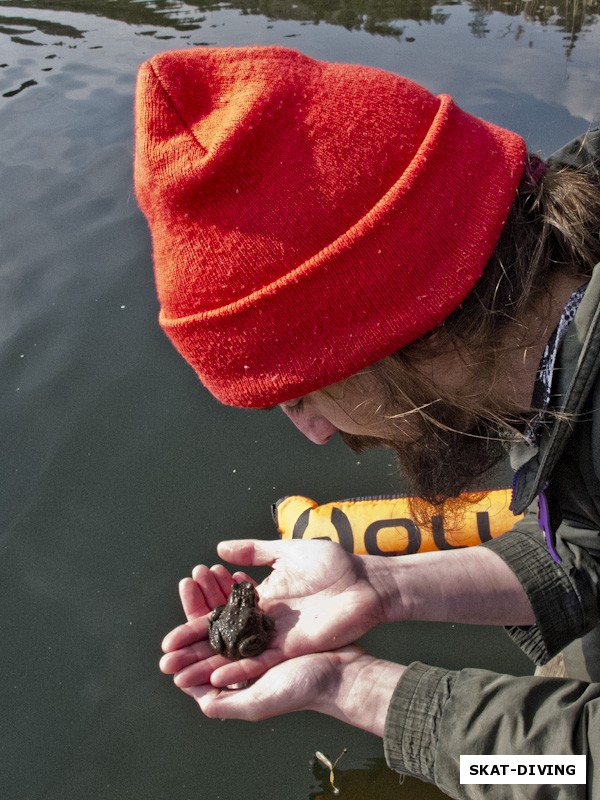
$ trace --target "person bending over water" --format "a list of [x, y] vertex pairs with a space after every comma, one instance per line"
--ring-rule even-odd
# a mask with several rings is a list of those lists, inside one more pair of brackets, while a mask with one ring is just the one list
[[[404, 77], [368, 67], [320, 62], [283, 47], [186, 49], [157, 55], [140, 67], [136, 99], [135, 193], [151, 227], [161, 326], [213, 395], [226, 404], [249, 408], [279, 407], [310, 440], [323, 445], [338, 431], [351, 448], [391, 447], [417, 498], [445, 508], [508, 452], [515, 470], [512, 508], [527, 515], [510, 532], [479, 547], [399, 557], [356, 556], [327, 541], [232, 541], [220, 543], [218, 555], [235, 566], [270, 565], [273, 571], [258, 587], [261, 608], [274, 620], [273, 636], [263, 654], [234, 661], [213, 652], [208, 641], [208, 617], [246, 573], [200, 565], [179, 587], [188, 622], [166, 635], [161, 666], [209, 717], [257, 719], [302, 709], [317, 710], [380, 735], [390, 768], [434, 783], [451, 796], [460, 797], [459, 754], [586, 754], [590, 777], [600, 762], [599, 606], [600, 502], [599, 348], [600, 252], [599, 131], [590, 131], [545, 162], [529, 152], [520, 136], [479, 119]], [[502, 625], [533, 661], [542, 665], [563, 649], [571, 677], [561, 680], [501, 675], [478, 669], [451, 671], [419, 663], [404, 666], [376, 659], [354, 644], [368, 629], [385, 622], [414, 619]], [[515, 786], [471, 786], [469, 797], [512, 798]], [[560, 797], [583, 797], [581, 786], [562, 786]], [[599, 781], [588, 781], [587, 798], [600, 798]], [[520, 797], [539, 797], [540, 786], [522, 786]], [[248, 680], [246, 689], [224, 689]]]

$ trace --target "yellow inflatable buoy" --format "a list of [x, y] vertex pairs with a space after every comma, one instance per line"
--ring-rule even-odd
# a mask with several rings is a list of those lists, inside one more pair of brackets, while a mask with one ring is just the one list
[[432, 513], [430, 524], [424, 526], [415, 521], [410, 511], [410, 499], [405, 497], [360, 498], [319, 505], [311, 499], [300, 496], [290, 496], [280, 499], [273, 507], [273, 515], [282, 539], [329, 539], [339, 543], [348, 553], [396, 556], [438, 550], [454, 549], [481, 544], [510, 530], [523, 515], [514, 515], [509, 509], [511, 494], [510, 489], [500, 489], [484, 494], [466, 495], [465, 499], [471, 501], [465, 504], [459, 518], [450, 523], [440, 514]]

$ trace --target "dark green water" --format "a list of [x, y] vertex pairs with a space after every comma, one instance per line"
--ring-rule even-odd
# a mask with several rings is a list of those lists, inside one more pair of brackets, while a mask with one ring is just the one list
[[[349, 747], [336, 776], [345, 798], [440, 798], [436, 789], [410, 781], [401, 786], [383, 763], [379, 740], [316, 714], [299, 714], [257, 724], [206, 720], [157, 668], [160, 638], [181, 619], [175, 587], [197, 562], [211, 563], [220, 538], [275, 535], [268, 508], [277, 497], [298, 492], [321, 500], [394, 491], [396, 479], [385, 455], [351, 456], [337, 442], [320, 449], [304, 440], [281, 415], [225, 409], [211, 399], [157, 328], [147, 229], [131, 193], [132, 95], [137, 64], [162, 49], [209, 45], [284, 44], [321, 58], [365, 63], [405, 73], [437, 92], [448, 91], [469, 110], [521, 132], [533, 148], [547, 153], [598, 120], [600, 109], [600, 35], [597, 21], [598, 3], [549, 7], [521, 3], [333, 2], [182, 3], [177, 1], [75, 0], [0, 3], [0, 470], [0, 590], [2, 597], [2, 644], [0, 648], [0, 798], [7, 800], [262, 798], [304, 799], [331, 796], [327, 773], [313, 762], [316, 749], [333, 756]], [[376, 654], [406, 663], [416, 659], [451, 667], [480, 666], [524, 675], [530, 666], [499, 630], [412, 623], [371, 633], [365, 643]]]

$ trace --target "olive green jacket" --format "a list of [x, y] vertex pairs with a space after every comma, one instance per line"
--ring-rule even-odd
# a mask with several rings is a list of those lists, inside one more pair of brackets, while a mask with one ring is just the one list
[[[454, 672], [417, 663], [410, 666], [397, 686], [387, 716], [384, 744], [388, 764], [395, 770], [435, 783], [451, 797], [505, 800], [541, 798], [600, 800], [600, 684], [564, 679], [506, 676], [475, 668]], [[514, 571], [529, 596], [536, 618], [535, 626], [507, 628], [510, 635], [536, 663], [544, 663], [569, 643], [597, 627], [600, 621], [600, 376], [600, 264], [594, 272], [578, 310], [561, 343], [553, 375], [553, 405], [567, 413], [542, 432], [539, 451], [534, 447], [517, 473], [513, 496], [513, 511], [525, 512], [544, 488], [550, 511], [550, 522], [560, 563], [554, 562], [532, 511], [508, 533], [483, 545], [495, 551]], [[459, 754], [537, 755], [574, 754], [587, 755], [588, 785], [462, 785], [459, 779]], [[572, 142], [552, 157], [555, 162], [600, 165], [600, 129]]]

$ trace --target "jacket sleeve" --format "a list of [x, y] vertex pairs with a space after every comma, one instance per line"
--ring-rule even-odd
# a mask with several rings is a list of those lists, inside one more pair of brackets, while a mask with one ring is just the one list
[[486, 670], [468, 669], [455, 672], [415, 662], [409, 666], [397, 686], [388, 711], [384, 735], [384, 745], [387, 764], [394, 770], [435, 784], [450, 797], [474, 800], [490, 796], [490, 787], [484, 784], [460, 785], [460, 754], [505, 755], [587, 755], [587, 785], [494, 785], [493, 800], [546, 800], [550, 795], [557, 800], [600, 800], [600, 685], [571, 680], [500, 675]]
[[600, 564], [589, 548], [591, 544], [598, 545], [600, 533], [586, 528], [577, 528], [574, 523], [563, 522], [557, 530], [556, 548], [561, 558], [561, 563], [554, 562], [548, 551], [543, 535], [539, 530], [536, 514], [531, 511], [506, 534], [483, 545], [497, 553], [515, 573], [528, 596], [536, 619], [536, 625], [524, 627], [506, 627], [507, 633], [534, 663], [544, 664], [571, 642], [587, 633], [599, 624], [600, 582]]

